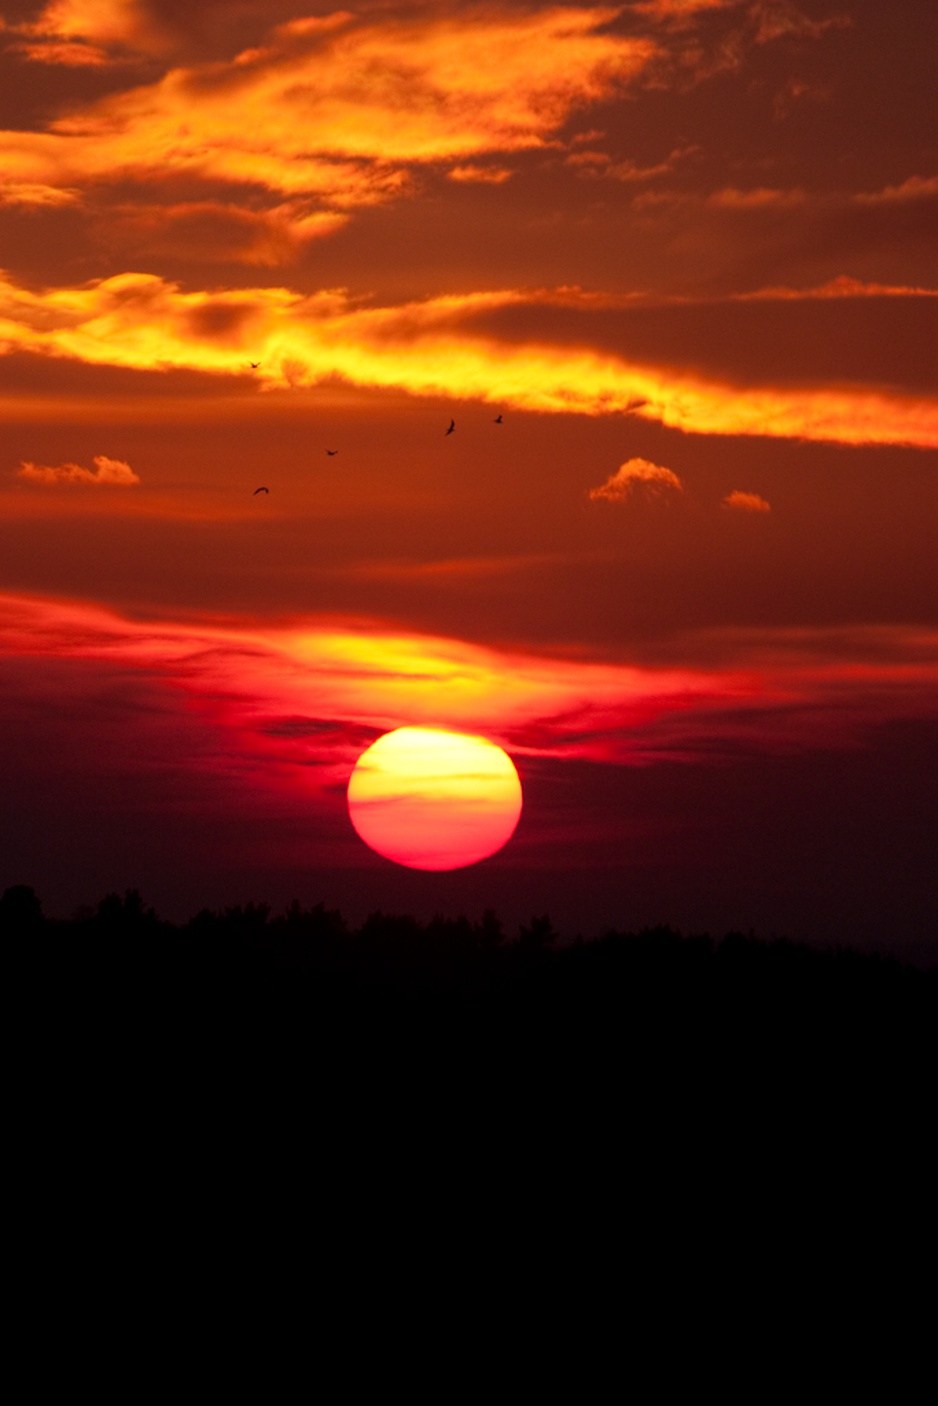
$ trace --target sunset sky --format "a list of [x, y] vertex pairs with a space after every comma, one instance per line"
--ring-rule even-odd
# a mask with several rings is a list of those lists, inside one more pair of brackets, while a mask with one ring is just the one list
[[[608, 5], [367, 1], [347, 10], [286, 0], [53, 0], [0, 11], [0, 886], [30, 883], [55, 916], [133, 886], [167, 918], [247, 900], [325, 902], [359, 921], [370, 909], [475, 915], [492, 905], [511, 923], [547, 911], [565, 933], [652, 924], [855, 942], [918, 956], [938, 953], [935, 850], [938, 761], [938, 147], [935, 0], [644, 0]], [[349, 820], [345, 789], [358, 756], [384, 733], [403, 726], [449, 728], [489, 739], [508, 753], [520, 774], [525, 806], [515, 836], [496, 856], [452, 873], [408, 870], [366, 848]]]

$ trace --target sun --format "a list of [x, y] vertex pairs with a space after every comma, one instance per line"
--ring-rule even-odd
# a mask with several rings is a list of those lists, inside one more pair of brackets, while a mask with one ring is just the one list
[[348, 784], [348, 806], [352, 824], [361, 839], [376, 852], [404, 866], [427, 870], [450, 870], [474, 864], [500, 850], [513, 835], [522, 811], [522, 789], [515, 766], [502, 748], [484, 738], [428, 727], [401, 727], [381, 737], [359, 757]]

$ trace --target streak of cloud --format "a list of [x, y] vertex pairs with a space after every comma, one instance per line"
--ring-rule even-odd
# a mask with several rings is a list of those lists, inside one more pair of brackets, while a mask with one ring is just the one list
[[34, 43], [23, 42], [11, 46], [11, 51], [20, 55], [30, 61], [73, 68], [86, 67], [102, 67], [112, 62], [105, 50], [97, 46], [79, 42], [67, 41]]
[[50, 208], [77, 204], [79, 199], [78, 191], [65, 187], [46, 185], [40, 183], [20, 182], [11, 181], [0, 188], [0, 207], [20, 207]]
[[452, 167], [447, 173], [447, 178], [458, 183], [502, 184], [513, 176], [512, 169], [501, 167], [485, 167], [469, 164]]
[[125, 274], [75, 287], [35, 292], [0, 279], [0, 351], [23, 351], [142, 371], [182, 368], [227, 376], [242, 374], [246, 357], [260, 362], [262, 386], [308, 388], [335, 376], [357, 386], [401, 389], [413, 395], [458, 397], [538, 412], [595, 415], [630, 412], [686, 432], [798, 438], [854, 444], [938, 445], [938, 402], [934, 398], [848, 385], [739, 387], [667, 366], [631, 363], [614, 354], [535, 341], [513, 341], [475, 331], [472, 320], [499, 309], [541, 302], [540, 294], [513, 290], [448, 296], [389, 307], [356, 306], [341, 289], [304, 296], [283, 287], [186, 292], [155, 275]]

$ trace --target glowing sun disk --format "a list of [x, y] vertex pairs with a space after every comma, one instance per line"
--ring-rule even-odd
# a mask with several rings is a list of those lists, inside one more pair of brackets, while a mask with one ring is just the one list
[[504, 750], [483, 738], [426, 727], [403, 727], [384, 735], [360, 756], [348, 784], [349, 815], [356, 832], [373, 850], [405, 866], [429, 870], [445, 870], [471, 865], [499, 851], [515, 831], [522, 808], [521, 786], [516, 769]]

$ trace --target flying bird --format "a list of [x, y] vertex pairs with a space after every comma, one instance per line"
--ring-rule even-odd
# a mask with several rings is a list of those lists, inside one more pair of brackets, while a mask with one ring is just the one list
[[492, 423], [498, 424], [502, 424], [503, 420], [502, 414], [499, 414]]
[[269, 488], [262, 486], [255, 489], [253, 495], [251, 496], [255, 496], [260, 493], [269, 494]]
[[450, 424], [448, 428], [445, 432], [444, 438], [454, 432], [455, 426], [455, 421], [451, 418]]
[[336, 455], [340, 451], [328, 449], [327, 448], [326, 452], [329, 457]]

